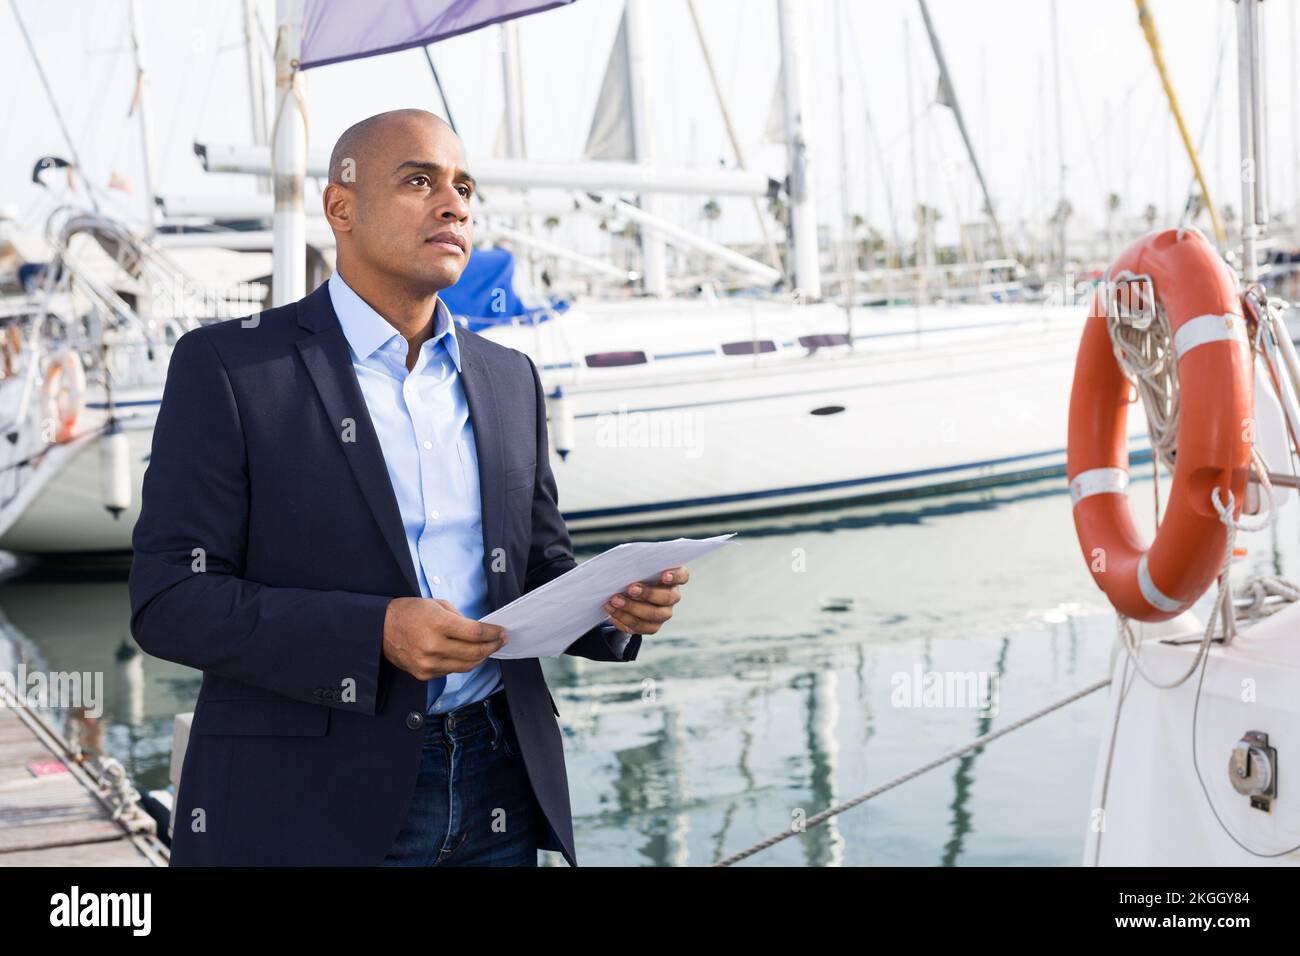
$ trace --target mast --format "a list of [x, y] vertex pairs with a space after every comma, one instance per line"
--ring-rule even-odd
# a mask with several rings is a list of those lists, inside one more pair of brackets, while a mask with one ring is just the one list
[[819, 266], [814, 173], [809, 157], [810, 114], [807, 108], [805, 79], [802, 64], [802, 20], [796, 15], [793, 0], [777, 0], [778, 22], [780, 41], [785, 134], [789, 177], [789, 224], [791, 272], [795, 291], [803, 300], [815, 300], [821, 298], [821, 280]]
[[[694, 0], [687, 0], [687, 5], [700, 46], [702, 55], [731, 146], [736, 157], [737, 164], [740, 169], [748, 168], [739, 138], [736, 132], [730, 111], [724, 98], [711, 53], [705, 37]], [[751, 205], [762, 234], [763, 242], [771, 265], [779, 270], [781, 266], [780, 254], [772, 238], [767, 220], [757, 198], [752, 198]]]
[[[655, 158], [650, 135], [649, 99], [646, 94], [645, 75], [643, 8], [644, 0], [625, 0], [626, 31], [625, 36], [630, 89], [631, 119], [634, 158], [637, 163], [653, 163]], [[641, 233], [643, 288], [648, 295], [661, 296], [666, 295], [665, 243], [658, 231], [642, 228]], [[639, 198], [641, 208], [652, 216], [661, 217], [661, 201], [659, 196], [652, 194], [642, 194]]]
[[[981, 140], [984, 168], [992, 171], [992, 143], [990, 119], [990, 102], [988, 78], [987, 45], [981, 45]], [[980, 259], [986, 258], [986, 243], [980, 251]]]
[[[1044, 213], [1050, 218], [1042, 226], [1041, 240], [1038, 244], [1039, 268], [1046, 278], [1046, 265], [1051, 257], [1050, 203], [1048, 188], [1048, 171], [1049, 153], [1047, 145], [1047, 123], [1045, 71], [1043, 56], [1039, 57], [1037, 98], [1039, 125], [1039, 156], [1036, 164], [1038, 200], [1040, 204], [1040, 212]], [[1122, 137], [1121, 142], [1128, 142], [1127, 137]]]
[[[508, 159], [523, 160], [526, 154], [526, 146], [523, 116], [523, 89], [517, 21], [509, 20], [500, 24], [502, 75], [504, 98], [505, 148]], [[529, 211], [529, 193], [525, 189], [520, 195], [523, 208], [522, 215], [511, 224], [527, 233], [534, 233], [532, 217]], [[528, 248], [527, 262], [530, 280], [534, 287], [538, 286], [537, 259], [532, 248]]]
[[1257, 244], [1262, 237], [1268, 221], [1264, 188], [1264, 160], [1263, 99], [1258, 0], [1237, 0], [1238, 65], [1239, 69], [1239, 121], [1241, 148], [1242, 213], [1241, 218], [1242, 258], [1241, 268], [1243, 280], [1248, 284], [1258, 281]]
[[522, 159], [525, 153], [523, 118], [523, 100], [518, 40], [518, 26], [516, 21], [512, 20], [500, 24], [505, 116], [505, 139], [506, 155], [512, 159]]
[[154, 186], [152, 136], [150, 113], [149, 79], [146, 72], [141, 33], [142, 19], [139, 0], [131, 0], [129, 9], [130, 17], [130, 32], [133, 56], [136, 70], [136, 87], [133, 109], [138, 110], [138, 121], [141, 147], [146, 208], [145, 215], [152, 235], [161, 219]]
[[1008, 256], [1007, 248], [988, 187], [960, 107], [955, 88], [948, 70], [940, 42], [931, 19], [926, 0], [918, 0], [922, 16], [940, 74], [940, 88], [947, 106], [951, 109], [984, 198], [986, 208], [1002, 257]]
[[1059, 161], [1059, 197], [1056, 215], [1057, 223], [1059, 268], [1063, 275], [1065, 271], [1068, 255], [1067, 244], [1067, 209], [1066, 188], [1067, 168], [1064, 141], [1062, 99], [1061, 64], [1057, 2], [1052, 0], [1050, 9], [1054, 71], [1054, 84], [1057, 144]]
[[[896, 214], [889, 170], [885, 162], [879, 139], [876, 133], [869, 105], [864, 105], [864, 129], [868, 151], [873, 153], [885, 193], [886, 211], [889, 219], [892, 242], [892, 252], [886, 252], [886, 266], [890, 267], [895, 261], [898, 267], [902, 268], [902, 241]], [[867, 184], [868, 212], [870, 212], [871, 185], [868, 175]]]
[[276, 0], [276, 30], [275, 53], [276, 77], [276, 108], [272, 134], [271, 164], [274, 187], [272, 303], [277, 306], [296, 301], [306, 294], [306, 249], [304, 203], [304, 182], [306, 167], [306, 122], [303, 81], [299, 67], [304, 0]]
[[1293, 211], [1292, 242], [1296, 242], [1300, 216], [1300, 112], [1294, 107], [1300, 103], [1300, 66], [1297, 62], [1297, 20], [1296, 7], [1293, 3], [1288, 6], [1290, 21], [1290, 72], [1292, 109], [1290, 110], [1291, 118], [1293, 196]]
[[[257, 17], [255, 7], [255, 0], [242, 0], [242, 23], [244, 32], [246, 64], [250, 102], [250, 113], [251, 141], [254, 145], [263, 146], [267, 145], [264, 68], [256, 34]], [[257, 177], [258, 192], [263, 194], [270, 191], [270, 181], [265, 177]]]
[[924, 226], [920, 192], [915, 128], [917, 120], [915, 106], [913, 56], [909, 21], [905, 18], [903, 22], [903, 46], [907, 93], [909, 154], [913, 221], [916, 230], [914, 248], [913, 263], [918, 275], [918, 303], [925, 300], [926, 273], [922, 260], [923, 231]]
[[842, 279], [848, 339], [853, 341], [852, 308], [857, 268], [856, 245], [853, 234], [849, 173], [847, 132], [848, 122], [843, 47], [847, 25], [844, 21], [844, 0], [836, 0], [834, 11], [835, 17], [835, 59], [837, 74], [838, 123], [839, 131], [840, 186], [842, 214], [842, 231], [839, 268]]

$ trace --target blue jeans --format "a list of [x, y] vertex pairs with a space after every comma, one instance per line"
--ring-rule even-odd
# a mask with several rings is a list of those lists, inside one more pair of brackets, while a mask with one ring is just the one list
[[445, 714], [426, 714], [420, 771], [407, 818], [382, 866], [537, 866], [537, 852], [547, 825], [529, 782], [503, 689], [483, 699]]

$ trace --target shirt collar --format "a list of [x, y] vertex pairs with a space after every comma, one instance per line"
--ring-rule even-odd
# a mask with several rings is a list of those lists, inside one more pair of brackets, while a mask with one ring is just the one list
[[[330, 298], [346, 338], [359, 359], [365, 359], [400, 333], [351, 288], [336, 269], [328, 280]], [[461, 357], [453, 319], [440, 295], [436, 302], [434, 317], [434, 332], [427, 344], [435, 343], [440, 339], [454, 362], [457, 372], [461, 372]]]

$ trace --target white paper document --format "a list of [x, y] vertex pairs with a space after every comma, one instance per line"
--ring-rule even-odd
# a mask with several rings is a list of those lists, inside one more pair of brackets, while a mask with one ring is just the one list
[[637, 581], [650, 585], [663, 585], [660, 576], [663, 571], [689, 563], [696, 558], [720, 547], [734, 536], [735, 532], [703, 539], [680, 538], [662, 542], [630, 542], [621, 544], [592, 558], [480, 619], [484, 623], [505, 627], [509, 641], [503, 648], [491, 656], [500, 659], [558, 656], [572, 643], [608, 617], [602, 606], [611, 597]]

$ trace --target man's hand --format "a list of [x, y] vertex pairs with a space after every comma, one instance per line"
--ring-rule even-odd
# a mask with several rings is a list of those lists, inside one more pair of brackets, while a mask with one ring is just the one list
[[672, 616], [672, 606], [681, 600], [680, 586], [689, 582], [689, 572], [684, 565], [664, 571], [660, 578], [664, 586], [648, 586], [638, 582], [630, 585], [625, 592], [614, 596], [603, 607], [617, 629], [626, 633], [648, 635], [656, 633]]
[[393, 599], [388, 605], [384, 621], [383, 654], [395, 666], [421, 680], [470, 671], [507, 642], [504, 629], [496, 625], [485, 624], [465, 618], [451, 603], [441, 599], [403, 597]]

